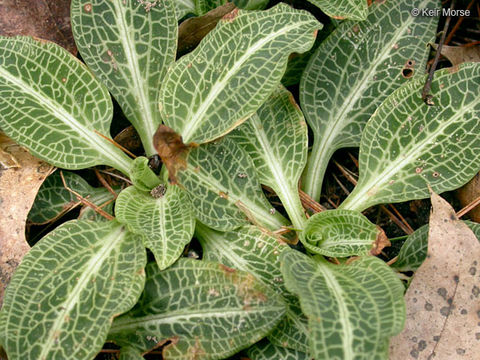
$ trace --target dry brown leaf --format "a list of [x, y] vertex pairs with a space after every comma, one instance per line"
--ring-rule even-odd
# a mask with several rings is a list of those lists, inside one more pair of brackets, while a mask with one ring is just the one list
[[77, 54], [77, 50], [74, 41], [70, 25], [70, 0], [4, 0], [0, 2], [0, 35], [8, 36], [23, 35], [33, 36], [54, 42], [62, 46], [75, 55]]
[[[441, 55], [445, 56], [452, 64], [452, 66], [456, 66], [462, 63], [467, 62], [480, 62], [480, 46], [453, 46], [443, 45], [441, 51]], [[434, 44], [433, 46], [436, 51], [438, 45]]]
[[179, 57], [193, 50], [199, 43], [216, 25], [221, 18], [235, 9], [235, 5], [231, 2], [225, 4], [210, 11], [203, 16], [191, 18], [186, 20], [179, 26], [178, 51]]
[[172, 185], [177, 183], [176, 174], [178, 170], [186, 167], [186, 156], [191, 148], [198, 145], [191, 143], [187, 145], [184, 144], [181, 136], [168, 126], [160, 124], [153, 138], [154, 146], [163, 163], [168, 171], [169, 177], [169, 181]]
[[33, 157], [23, 148], [16, 144], [10, 145], [4, 148], [17, 162], [20, 167], [13, 167], [6, 169], [0, 166], [0, 306], [3, 301], [4, 290], [8, 283], [13, 272], [21, 260], [23, 256], [30, 248], [25, 239], [25, 224], [27, 216], [35, 198], [39, 188], [52, 169], [51, 166]]
[[462, 222], [458, 220], [452, 207], [438, 195], [432, 193], [431, 197], [432, 205], [427, 258], [415, 274], [405, 296], [407, 304], [407, 320], [403, 332], [392, 339], [390, 346], [390, 360], [425, 359], [443, 360], [448, 359], [461, 359], [470, 360], [479, 359], [480, 349], [480, 244], [471, 230]]

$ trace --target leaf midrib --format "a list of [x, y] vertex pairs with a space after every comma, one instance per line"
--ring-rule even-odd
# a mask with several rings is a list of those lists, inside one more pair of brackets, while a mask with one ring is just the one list
[[159, 314], [151, 314], [147, 316], [123, 319], [118, 319], [111, 329], [111, 333], [116, 333], [130, 330], [134, 330], [140, 327], [144, 327], [150, 324], [154, 326], [161, 324], [169, 324], [178, 322], [182, 320], [189, 321], [191, 317], [195, 319], [200, 317], [201, 319], [210, 318], [228, 318], [238, 316], [245, 318], [250, 316], [253, 314], [260, 314], [273, 311], [277, 308], [281, 308], [278, 306], [271, 306], [269, 307], [250, 308], [247, 310], [234, 308], [210, 309], [195, 309], [194, 313], [182, 314], [181, 311], [185, 311], [185, 309]]
[[[467, 113], [479, 103], [478, 98], [477, 101], [473, 100], [469, 105], [456, 112], [448, 121], [446, 121], [422, 141], [416, 142], [406, 154], [400, 162], [392, 161], [380, 174], [376, 175], [373, 171], [368, 173], [368, 178], [370, 181], [361, 186], [361, 190], [356, 193], [352, 192], [355, 196], [352, 201], [348, 201], [348, 207], [343, 207], [343, 209], [356, 210], [360, 201], [360, 206], [365, 195], [369, 193], [374, 189], [378, 189], [373, 193], [376, 194], [381, 187], [389, 181], [396, 172], [399, 172], [405, 168], [405, 166], [414, 161], [414, 159], [419, 158], [423, 153], [424, 148], [432, 144], [432, 140], [439, 136], [449, 126]], [[364, 201], [364, 203], [369, 203], [369, 201]], [[375, 195], [370, 196], [375, 198]], [[343, 203], [339, 206], [342, 207]]]
[[49, 331], [49, 335], [43, 344], [42, 351], [39, 356], [39, 359], [47, 359], [47, 356], [52, 347], [56, 345], [56, 335], [59, 334], [62, 327], [66, 320], [68, 314], [78, 302], [80, 296], [87, 284], [100, 269], [103, 265], [106, 258], [110, 255], [112, 251], [120, 242], [124, 240], [124, 236], [120, 236], [124, 231], [122, 227], [118, 227], [117, 231], [112, 231], [108, 236], [103, 239], [104, 244], [98, 251], [83, 267], [84, 272], [79, 276], [75, 285], [70, 292], [70, 296], [60, 305], [56, 307], [61, 310], [57, 311], [57, 315]]
[[280, 30], [270, 34], [255, 43], [235, 62], [222, 79], [216, 82], [211, 88], [207, 96], [195, 113], [191, 114], [188, 119], [184, 123], [186, 126], [181, 133], [185, 143], [189, 143], [193, 135], [201, 124], [197, 119], [202, 119], [207, 111], [223, 89], [224, 89], [231, 78], [239, 71], [241, 67], [250, 57], [253, 54], [267, 43], [273, 39], [288, 32], [293, 29], [298, 28], [310, 22], [304, 21], [290, 26], [284, 27]]
[[[245, 205], [249, 211], [251, 211], [253, 215], [256, 215], [260, 217], [260, 222], [266, 223], [270, 225], [274, 228], [281, 228], [284, 224], [278, 222], [271, 214], [267, 215], [266, 210], [260, 207], [256, 204], [250, 201], [250, 197], [246, 197], [243, 200], [235, 196], [234, 193], [232, 197], [232, 192], [225, 188], [215, 179], [204, 175], [200, 172], [194, 174], [205, 184], [211, 185], [210, 186], [206, 186], [209, 191], [216, 193], [216, 190], [222, 192], [227, 195], [227, 199], [228, 203], [235, 206], [235, 209], [243, 213], [243, 211], [236, 204], [239, 202]], [[216, 189], [212, 189], [212, 184]]]
[[[0, 75], [16, 86], [19, 91], [27, 94], [30, 98], [37, 99], [34, 101], [56, 117], [60, 119], [78, 133], [80, 134], [81, 138], [90, 144], [99, 157], [107, 161], [103, 154], [107, 154], [116, 161], [108, 161], [108, 163], [117, 166], [125, 163], [125, 159], [119, 157], [116, 152], [116, 148], [111, 148], [109, 144], [93, 132], [91, 132], [81, 124], [61, 105], [57, 102], [47, 97], [41, 92], [35, 91], [31, 86], [21, 79], [14, 77], [7, 71], [0, 67]], [[51, 129], [55, 131], [61, 131], [61, 129]], [[46, 124], [42, 124], [42, 126], [49, 126]]]
[[[351, 90], [348, 97], [342, 101], [343, 106], [339, 107], [341, 111], [335, 114], [339, 114], [331, 120], [327, 121], [326, 131], [322, 134], [316, 133], [315, 139], [320, 139], [320, 149], [321, 159], [325, 159], [332, 150], [337, 148], [339, 145], [335, 144], [338, 134], [342, 132], [345, 126], [339, 127], [338, 123], [350, 123], [352, 118], [348, 118], [348, 121], [345, 121], [346, 116], [362, 96], [364, 91], [370, 84], [367, 80], [372, 76], [382, 62], [388, 58], [387, 54], [391, 51], [392, 47], [407, 30], [409, 25], [414, 22], [415, 17], [409, 16], [408, 21], [398, 28], [397, 34], [387, 44], [380, 53], [375, 62], [368, 64], [373, 64], [369, 71], [365, 72], [361, 78], [357, 81], [355, 86]], [[341, 94], [341, 92], [336, 92], [335, 102], [338, 103], [338, 98]], [[345, 70], [342, 74], [342, 78], [341, 83], [343, 83], [346, 74]], [[317, 161], [320, 167], [321, 161]], [[352, 53], [351, 57], [356, 53]]]
[[140, 73], [140, 69], [134, 48], [134, 43], [128, 30], [129, 28], [125, 21], [126, 12], [125, 14], [124, 9], [121, 5], [119, 0], [113, 0], [114, 4], [118, 27], [120, 31], [120, 35], [119, 37], [126, 56], [127, 64], [132, 75], [134, 85], [129, 89], [134, 93], [134, 97], [140, 102], [140, 115], [144, 120], [141, 125], [148, 133], [150, 138], [152, 139], [156, 129], [152, 128], [154, 121], [149, 101], [146, 92], [144, 80]]
[[[327, 265], [320, 264], [316, 267], [322, 274], [325, 280], [327, 286], [337, 301], [338, 307], [338, 318], [341, 325], [343, 336], [341, 337], [343, 346], [342, 347], [344, 351], [343, 356], [343, 360], [353, 360], [355, 355], [352, 350], [354, 337], [352, 325], [349, 319], [351, 315], [346, 304], [345, 298], [349, 298], [343, 293], [342, 289], [337, 280], [327, 267]], [[313, 277], [311, 281], [312, 281], [316, 278]]]

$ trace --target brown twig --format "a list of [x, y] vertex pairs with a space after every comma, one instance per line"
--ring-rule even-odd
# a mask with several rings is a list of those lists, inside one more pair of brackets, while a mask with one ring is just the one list
[[124, 147], [116, 142], [112, 139], [106, 136], [95, 130], [93, 130], [95, 133], [107, 141], [113, 144], [113, 145], [121, 150], [133, 158], [137, 158], [136, 157], [134, 154]]
[[[447, 33], [451, 18], [450, 14], [446, 20], [442, 34], [438, 45], [432, 66], [430, 68], [428, 76], [426, 82], [422, 91], [422, 99], [426, 105], [430, 106], [434, 105], [433, 97], [430, 93], [432, 80], [433, 82], [434, 73], [436, 69], [443, 45], [445, 41], [446, 33]], [[450, 10], [454, 9], [455, 0], [452, 0], [451, 3]]]
[[398, 260], [398, 256], [395, 256], [395, 257], [389, 260], [386, 264], [389, 266], [393, 264]]
[[[457, 21], [449, 34], [446, 38], [444, 44], [446, 45], [450, 44], [449, 43], [452, 39], [455, 33], [458, 29], [465, 18], [464, 16], [461, 16]], [[466, 10], [470, 10], [470, 9], [477, 0], [473, 0], [467, 5]]]
[[301, 190], [299, 190], [299, 194], [302, 205], [305, 210], [310, 210], [314, 212], [315, 213], [319, 212], [327, 210], [326, 209], [326, 208], [317, 202], [306, 193]]
[[64, 178], [63, 173], [64, 172], [60, 171], [60, 176], [62, 180], [63, 186], [64, 184], [65, 189], [74, 194], [80, 202], [81, 202], [85, 205], [90, 207], [96, 211], [99, 214], [109, 220], [113, 220], [115, 218], [103, 210], [98, 206], [89, 201], [77, 192], [67, 186], [66, 182]]
[[410, 234], [414, 232], [413, 228], [410, 225], [396, 208], [391, 204], [389, 204], [390, 207], [393, 211], [397, 217], [398, 217], [408, 230], [407, 234]]
[[127, 178], [122, 176], [106, 170], [99, 170], [99, 172], [103, 173], [108, 175], [119, 179], [131, 185], [134, 184]]
[[101, 183], [114, 197], [115, 200], [117, 198], [117, 194], [108, 183], [98, 170], [99, 169], [94, 169], [95, 173], [97, 178]]
[[480, 196], [479, 196], [459, 211], [456, 214], [458, 218], [460, 218], [476, 207], [480, 204]]
[[[393, 222], [403, 230], [406, 234], [410, 234], [414, 232], [412, 228], [408, 223], [398, 211], [391, 203], [390, 206], [393, 210], [395, 214], [390, 211], [383, 205], [380, 206], [380, 209], [388, 215]], [[357, 185], [357, 180], [350, 175], [342, 165], [335, 161], [334, 162], [335, 164], [344, 176], [355, 186]], [[354, 156], [350, 154], [352, 160], [356, 160]]]
[[341, 182], [335, 174], [332, 174], [333, 177], [342, 190], [346, 193], [347, 197], [350, 193], [350, 192]]

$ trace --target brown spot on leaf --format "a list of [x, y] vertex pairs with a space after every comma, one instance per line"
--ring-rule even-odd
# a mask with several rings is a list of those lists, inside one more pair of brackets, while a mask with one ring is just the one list
[[415, 61], [410, 59], [408, 60], [407, 60], [401, 72], [403, 77], [406, 78], [410, 78], [414, 75], [414, 71]]
[[370, 252], [370, 254], [374, 255], [379, 255], [385, 247], [387, 247], [391, 246], [391, 244], [386, 235], [384, 231], [381, 227], [377, 226], [377, 235], [374, 243]]
[[197, 146], [193, 144], [185, 145], [182, 140], [181, 136], [172, 129], [165, 125], [161, 124], [154, 135], [154, 146], [167, 169], [169, 174], [169, 181], [173, 184], [177, 183], [176, 174], [178, 170], [186, 168], [186, 157], [191, 147]]
[[227, 22], [232, 22], [238, 15], [239, 9], [237, 8], [233, 9], [233, 10], [222, 17], [222, 21]]
[[228, 199], [229, 198], [228, 194], [224, 193], [226, 192], [219, 191], [219, 196], [224, 199]]
[[228, 267], [228, 266], [221, 264], [219, 264], [219, 268], [226, 273], [230, 273], [231, 274], [236, 272], [236, 269]]
[[88, 4], [85, 4], [83, 8], [84, 8], [84, 11], [88, 13], [91, 12], [92, 8], [92, 4], [90, 3], [86, 3]]

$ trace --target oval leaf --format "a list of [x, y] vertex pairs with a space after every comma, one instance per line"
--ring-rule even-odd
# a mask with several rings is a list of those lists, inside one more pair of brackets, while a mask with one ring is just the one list
[[114, 0], [110, 1], [96, 0], [73, 0], [71, 6], [71, 18], [74, 37], [83, 59], [89, 67], [107, 87], [139, 134], [148, 156], [156, 153], [152, 143], [153, 136], [161, 121], [157, 103], [160, 84], [168, 66], [175, 61], [177, 38], [177, 23], [174, 0], [163, 0], [150, 2], [133, 0]]
[[427, 43], [435, 39], [438, 17], [413, 17], [410, 11], [415, 8], [436, 8], [440, 6], [437, 0], [398, 0], [396, 1], [374, 1], [369, 8], [369, 15], [365, 21], [345, 21], [321, 44], [305, 68], [300, 87], [300, 100], [307, 120], [314, 133], [314, 143], [303, 183], [305, 191], [317, 201], [320, 197], [323, 177], [330, 158], [337, 149], [344, 147], [358, 147], [363, 129], [369, 118], [388, 95], [401, 85], [409, 81], [411, 76], [423, 75], [428, 55]]
[[246, 350], [248, 357], [252, 360], [309, 360], [312, 358], [305, 353], [295, 350], [283, 347], [277, 346], [271, 343], [267, 340], [263, 340]]
[[298, 182], [307, 160], [308, 138], [308, 129], [302, 114], [291, 93], [282, 86], [276, 89], [262, 106], [244, 123], [232, 131], [228, 136], [236, 141], [249, 155], [253, 161], [258, 178], [261, 183], [270, 187], [276, 192], [289, 215], [295, 228], [301, 229], [306, 219], [298, 192]]
[[363, 20], [367, 17], [368, 7], [366, 0], [307, 0], [318, 7], [326, 14], [331, 17], [338, 19], [342, 19]]
[[132, 232], [143, 236], [144, 243], [154, 254], [159, 269], [165, 269], [175, 262], [181, 255], [185, 246], [191, 241], [195, 226], [195, 217], [186, 193], [177, 186], [172, 185], [158, 194], [157, 198], [152, 197], [149, 193], [143, 192], [134, 187], [130, 187], [122, 191], [116, 200], [115, 213], [119, 222], [126, 224]]
[[308, 352], [308, 345], [307, 341], [308, 331], [307, 320], [300, 310], [298, 299], [290, 294], [286, 289], [283, 283], [283, 276], [280, 270], [279, 256], [281, 252], [290, 248], [282, 241], [254, 226], [247, 225], [235, 230], [223, 233], [210, 229], [201, 224], [197, 224], [196, 235], [199, 239], [203, 250], [203, 257], [208, 260], [216, 261], [233, 268], [248, 272], [283, 296], [287, 306], [286, 315], [269, 335], [269, 340], [280, 346], [288, 347]]
[[182, 258], [170, 268], [160, 271], [155, 264], [147, 267], [147, 280], [144, 292], [138, 304], [128, 313], [116, 319], [108, 337], [120, 346], [136, 348], [141, 353], [156, 347], [168, 340], [173, 342], [163, 349], [163, 359], [223, 359], [256, 342], [268, 333], [284, 314], [285, 306], [280, 296], [255, 279], [252, 275], [232, 269], [218, 263]]
[[261, 224], [272, 230], [277, 230], [288, 222], [270, 205], [264, 195], [256, 177], [255, 169], [249, 156], [232, 140], [227, 137], [217, 142], [205, 144], [192, 149], [189, 153], [186, 162], [186, 167], [177, 173], [178, 181], [188, 192], [194, 206], [197, 210], [196, 215], [198, 220], [207, 225], [217, 230], [224, 231], [231, 230], [247, 223], [247, 218], [256, 223]]
[[403, 299], [404, 287], [393, 271], [381, 260], [375, 257], [361, 257], [347, 265], [334, 265], [319, 257], [311, 258], [297, 251], [291, 250], [282, 253], [281, 258], [285, 284], [290, 291], [299, 296], [301, 306], [303, 311], [309, 319], [310, 337], [310, 355], [316, 359], [335, 359], [382, 360], [388, 358], [388, 338], [402, 331], [405, 315], [405, 305]]
[[[59, 171], [49, 175], [38, 191], [35, 201], [28, 215], [28, 221], [37, 224], [44, 224], [55, 220], [73, 208], [79, 201], [73, 193], [65, 188]], [[63, 176], [67, 186], [91, 202], [96, 205], [100, 205], [109, 200], [113, 199], [113, 195], [105, 188], [94, 188], [87, 183], [82, 177], [74, 173], [64, 171]]]
[[[428, 247], [428, 240], [429, 226], [428, 224], [421, 227], [407, 237], [407, 239], [400, 250], [397, 261], [391, 265], [400, 271], [415, 271], [420, 267], [426, 258]], [[478, 239], [480, 239], [480, 224], [469, 221], [463, 221], [473, 232]]]
[[39, 241], [25, 257], [15, 273], [6, 293], [0, 319], [3, 333], [2, 341], [10, 359], [91, 359], [102, 347], [114, 316], [130, 309], [136, 302], [142, 291], [145, 279], [143, 269], [146, 262], [145, 251], [138, 237], [128, 232], [116, 221], [101, 223], [74, 220], [63, 224]]
[[130, 159], [105, 138], [110, 138], [109, 129], [113, 110], [110, 96], [105, 88], [98, 82], [87, 68], [69, 53], [58, 45], [25, 37], [5, 38], [0, 36], [0, 126], [7, 135], [30, 150], [32, 154], [56, 166], [69, 169], [79, 169], [102, 164], [112, 166], [126, 174], [129, 173]]
[[204, 143], [224, 135], [255, 112], [281, 80], [290, 52], [305, 52], [312, 46], [315, 39], [314, 32], [322, 27], [312, 15], [304, 11], [296, 10], [284, 4], [279, 4], [270, 10], [254, 12], [234, 10], [220, 21], [214, 30], [208, 34], [194, 51], [181, 58], [168, 72], [160, 96], [160, 108], [165, 124], [182, 136], [184, 143]]
[[390, 245], [390, 244], [383, 230], [370, 222], [367, 218], [360, 213], [355, 211], [345, 210], [328, 210], [314, 215], [308, 220], [303, 231], [300, 236], [301, 241], [308, 250], [316, 254], [320, 254], [330, 257], [347, 257], [355, 255], [364, 255], [368, 254], [379, 255], [383, 248]]
[[453, 69], [446, 69], [436, 72], [432, 87], [434, 106], [427, 106], [422, 100], [421, 95], [425, 79], [419, 79], [403, 86], [388, 97], [377, 110], [368, 123], [363, 133], [359, 158], [359, 180], [354, 190], [341, 205], [342, 208], [360, 211], [375, 204], [398, 202], [429, 197], [428, 183], [436, 194], [455, 189], [464, 184], [480, 170], [480, 123], [478, 119], [480, 115], [480, 98], [477, 93], [480, 86], [480, 63], [463, 65]]

